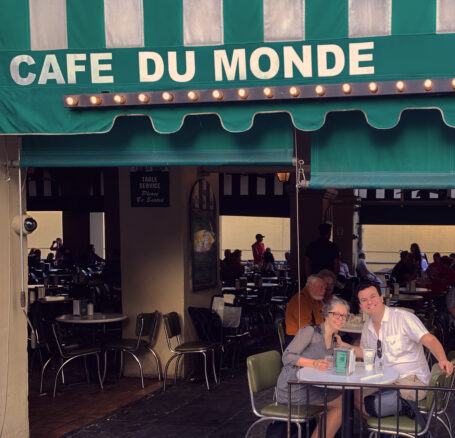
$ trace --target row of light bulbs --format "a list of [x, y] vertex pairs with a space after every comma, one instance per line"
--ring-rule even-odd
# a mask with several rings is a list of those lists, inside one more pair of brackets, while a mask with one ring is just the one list
[[[141, 104], [146, 104], [150, 102], [150, 95], [146, 93], [142, 92], [137, 94], [137, 101]], [[101, 95], [90, 95], [89, 100], [90, 104], [95, 106], [103, 104]], [[74, 107], [78, 105], [80, 100], [75, 96], [69, 96], [64, 99], [68, 106]], [[188, 91], [186, 95], [189, 101], [194, 102], [198, 101], [201, 95], [196, 91]], [[223, 100], [224, 95], [222, 90], [216, 89], [211, 92], [212, 99], [219, 101]], [[237, 91], [238, 98], [245, 100], [249, 98], [249, 93], [247, 88], [240, 88]], [[173, 101], [175, 96], [170, 92], [166, 91], [161, 94], [162, 101], [169, 103]], [[292, 97], [299, 97], [301, 93], [301, 88], [292, 85], [289, 89], [289, 95]], [[326, 95], [327, 91], [323, 85], [318, 85], [313, 89], [317, 96], [322, 96]], [[126, 103], [126, 97], [121, 94], [115, 94], [113, 99], [116, 104], [121, 105]], [[274, 89], [270, 87], [265, 87], [262, 91], [265, 98], [274, 98]], [[340, 86], [342, 91], [346, 96], [352, 93], [352, 85], [345, 83]], [[406, 89], [406, 83], [400, 80], [395, 83], [395, 87], [398, 92], [404, 92]], [[379, 89], [379, 85], [375, 82], [368, 83], [368, 90], [373, 94], [377, 93]], [[427, 91], [433, 90], [433, 81], [428, 79], [423, 82], [423, 88]], [[452, 88], [455, 89], [455, 79], [452, 79], [451, 84]], [[280, 95], [280, 99], [285, 97]]]

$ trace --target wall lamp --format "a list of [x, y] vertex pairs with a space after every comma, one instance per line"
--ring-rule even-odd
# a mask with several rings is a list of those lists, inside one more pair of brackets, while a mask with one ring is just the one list
[[290, 172], [277, 172], [276, 175], [279, 181], [282, 183], [288, 182], [290, 179]]

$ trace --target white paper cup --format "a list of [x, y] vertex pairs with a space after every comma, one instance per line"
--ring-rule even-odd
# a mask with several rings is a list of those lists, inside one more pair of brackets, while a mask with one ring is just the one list
[[374, 367], [375, 351], [375, 349], [363, 348], [363, 353], [364, 369], [367, 371], [372, 371]]

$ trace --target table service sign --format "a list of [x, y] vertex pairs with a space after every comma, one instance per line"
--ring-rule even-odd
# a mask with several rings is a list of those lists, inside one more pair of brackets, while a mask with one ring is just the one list
[[366, 371], [373, 371], [375, 358], [375, 349], [365, 348], [364, 347], [363, 352], [364, 367]]

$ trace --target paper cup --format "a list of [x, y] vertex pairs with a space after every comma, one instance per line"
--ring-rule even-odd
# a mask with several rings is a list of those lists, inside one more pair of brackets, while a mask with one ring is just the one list
[[375, 355], [376, 352], [375, 349], [364, 348], [363, 350], [363, 354], [364, 368], [366, 371], [372, 371], [374, 367], [374, 363]]

